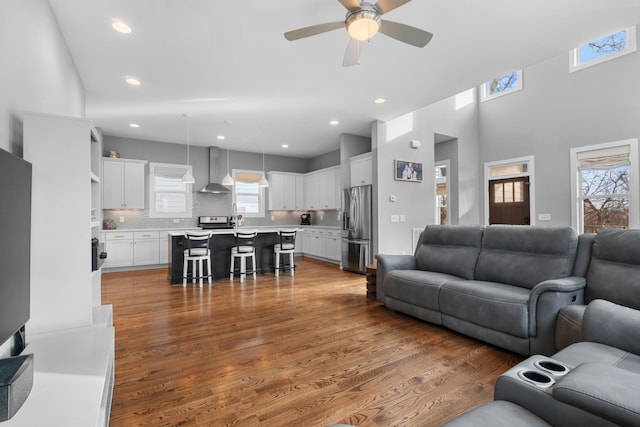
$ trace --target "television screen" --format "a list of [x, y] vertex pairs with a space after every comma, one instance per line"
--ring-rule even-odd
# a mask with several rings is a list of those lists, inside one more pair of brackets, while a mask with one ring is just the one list
[[32, 167], [30, 163], [0, 148], [0, 344], [4, 343], [16, 333], [29, 320], [30, 310], [30, 253], [31, 231], [31, 193]]

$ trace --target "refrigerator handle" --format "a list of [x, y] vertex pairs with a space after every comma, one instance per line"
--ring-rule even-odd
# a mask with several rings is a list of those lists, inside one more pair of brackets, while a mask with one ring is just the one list
[[350, 199], [351, 198], [350, 214], [351, 218], [350, 231], [355, 232], [358, 226], [358, 213], [357, 198], [354, 191], [353, 193], [352, 191]]

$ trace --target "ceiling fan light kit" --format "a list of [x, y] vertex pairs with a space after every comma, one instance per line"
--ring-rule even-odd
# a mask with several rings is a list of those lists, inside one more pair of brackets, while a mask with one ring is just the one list
[[397, 40], [420, 48], [426, 46], [434, 34], [408, 25], [382, 19], [379, 17], [407, 3], [412, 0], [380, 0], [375, 4], [353, 0], [337, 0], [348, 10], [345, 20], [314, 25], [290, 31], [284, 34], [286, 39], [292, 41], [335, 30], [341, 28], [345, 28], [350, 36], [350, 40], [344, 57], [343, 66], [347, 67], [358, 64], [361, 51], [361, 42], [369, 40], [379, 32]]
[[372, 10], [364, 10], [364, 9], [348, 15], [346, 22], [347, 31], [352, 38], [359, 41], [365, 41], [371, 39], [380, 29], [381, 20], [378, 14]]

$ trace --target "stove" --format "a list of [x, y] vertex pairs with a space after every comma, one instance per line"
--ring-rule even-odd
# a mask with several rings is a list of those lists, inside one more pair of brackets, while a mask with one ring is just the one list
[[226, 216], [198, 216], [198, 224], [200, 228], [205, 229], [233, 229], [233, 224], [230, 217]]

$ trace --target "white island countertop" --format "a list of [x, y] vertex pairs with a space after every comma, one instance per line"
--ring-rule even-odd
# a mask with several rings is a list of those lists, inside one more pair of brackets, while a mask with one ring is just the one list
[[[188, 231], [195, 232], [204, 232], [202, 233], [210, 232], [214, 235], [232, 235], [236, 231], [248, 231], [255, 230], [259, 234], [272, 233], [276, 233], [280, 230], [291, 230], [295, 229], [298, 233], [304, 231], [304, 228], [297, 226], [284, 226], [280, 227], [266, 226], [259, 226], [253, 227], [247, 226], [243, 226], [236, 229], [231, 228], [229, 229], [214, 229], [204, 230], [200, 229], [190, 230]], [[171, 236], [181, 236], [185, 234], [185, 231], [172, 231], [168, 233]]]

